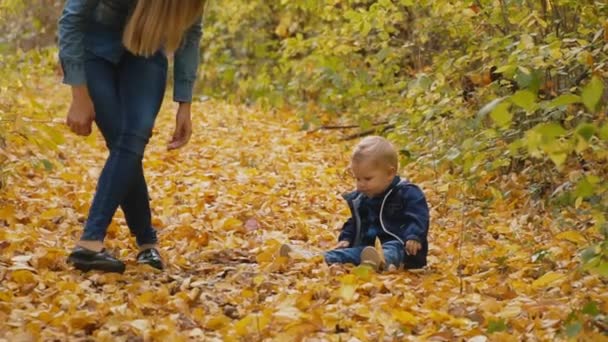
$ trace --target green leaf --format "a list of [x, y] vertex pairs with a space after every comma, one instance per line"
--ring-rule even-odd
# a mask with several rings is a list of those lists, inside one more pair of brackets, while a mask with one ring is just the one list
[[536, 131], [541, 134], [544, 138], [555, 138], [563, 135], [567, 132], [566, 131], [560, 124], [556, 123], [546, 123], [548, 124], [543, 124], [539, 125], [536, 127]]
[[506, 64], [496, 69], [495, 72], [498, 73], [502, 74], [511, 75], [514, 73], [517, 68], [517, 65], [515, 64]]
[[432, 81], [427, 74], [420, 74], [414, 84], [414, 87], [417, 87], [423, 90], [428, 90], [432, 83]]
[[600, 310], [598, 308], [596, 303], [592, 301], [591, 301], [586, 304], [585, 305], [582, 310], [582, 313], [593, 316], [600, 314]]
[[487, 333], [491, 334], [491, 333], [504, 331], [508, 328], [507, 327], [503, 318], [499, 320], [495, 321], [494, 320], [490, 320], [488, 324]]
[[586, 177], [581, 179], [578, 183], [576, 187], [575, 194], [577, 197], [581, 197], [586, 198], [592, 196], [594, 193], [594, 189], [593, 185], [589, 182], [587, 178]]
[[447, 151], [446, 156], [446, 158], [451, 161], [452, 161], [459, 157], [461, 153], [461, 152], [458, 148], [454, 147], [452, 147]]
[[600, 261], [599, 265], [593, 268], [592, 271], [593, 271], [603, 277], [608, 278], [608, 262], [607, 262], [603, 260], [601, 261]]
[[554, 99], [550, 102], [549, 102], [547, 106], [549, 109], [553, 108], [567, 105], [580, 102], [581, 100], [580, 96], [573, 94], [564, 94]]
[[580, 136], [586, 140], [587, 141], [589, 141], [594, 134], [596, 130], [596, 126], [592, 124], [588, 123], [582, 123], [577, 126], [576, 130], [576, 134]]
[[604, 124], [601, 128], [599, 132], [599, 137], [604, 140], [608, 140], [608, 124]]
[[538, 71], [530, 71], [529, 69], [519, 66], [514, 78], [518, 85], [520, 89], [528, 89], [534, 93], [538, 92], [541, 83], [541, 79], [540, 75]]
[[501, 127], [505, 127], [510, 124], [512, 119], [512, 115], [509, 111], [510, 103], [504, 102], [499, 104], [491, 111], [490, 116], [497, 125]]
[[42, 129], [49, 137], [55, 144], [61, 144], [65, 143], [65, 139], [61, 132], [54, 128], [49, 126], [41, 126]]
[[41, 162], [43, 165], [46, 171], [49, 172], [53, 170], [53, 165], [50, 161], [46, 159], [42, 159]]
[[581, 96], [584, 104], [590, 112], [594, 113], [598, 104], [600, 100], [604, 89], [604, 85], [602, 81], [597, 77], [593, 77], [592, 79], [583, 90]]
[[553, 161], [557, 168], [560, 168], [564, 163], [567, 157], [567, 155], [568, 154], [559, 152], [557, 153], [551, 153], [549, 154], [549, 158]]
[[372, 270], [371, 268], [365, 265], [359, 265], [353, 269], [352, 273], [360, 279], [366, 281], [367, 281], [371, 278]]
[[510, 97], [511, 102], [527, 111], [532, 111], [534, 108], [536, 98], [535, 94], [527, 90], [519, 90], [514, 94]]
[[585, 263], [589, 262], [589, 260], [593, 259], [597, 254], [594, 246], [586, 248], [581, 254], [581, 257], [583, 261], [583, 263]]
[[537, 251], [533, 254], [531, 258], [532, 262], [535, 262], [543, 260], [546, 256], [550, 254], [550, 252], [546, 250], [542, 249], [542, 250]]
[[489, 113], [499, 104], [507, 97], [500, 97], [502, 98], [498, 98], [491, 101], [485, 105], [478, 111], [477, 116], [478, 119], [481, 119]]
[[566, 326], [566, 334], [571, 338], [575, 337], [579, 334], [582, 329], [582, 325], [580, 322], [576, 321], [576, 322], [571, 323]]

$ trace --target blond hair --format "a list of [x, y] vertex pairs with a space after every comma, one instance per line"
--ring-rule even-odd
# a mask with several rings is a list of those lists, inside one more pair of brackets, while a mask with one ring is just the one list
[[371, 160], [378, 164], [382, 164], [389, 167], [394, 167], [395, 171], [398, 170], [398, 157], [397, 152], [393, 144], [383, 137], [377, 136], [368, 136], [361, 140], [354, 148], [351, 158], [351, 163], [359, 162], [363, 160]]
[[123, 35], [123, 43], [126, 48], [135, 55], [150, 56], [163, 47], [169, 53], [173, 52], [179, 48], [184, 33], [196, 20], [202, 14], [205, 4], [205, 0], [138, 0], [134, 10], [126, 25]]

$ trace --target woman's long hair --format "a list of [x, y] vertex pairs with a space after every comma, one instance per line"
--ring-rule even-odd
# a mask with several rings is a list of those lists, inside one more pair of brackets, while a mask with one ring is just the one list
[[189, 28], [202, 13], [205, 5], [205, 0], [138, 0], [134, 10], [128, 21], [123, 34], [123, 43], [126, 48], [135, 55], [150, 56], [163, 47], [167, 52], [171, 53], [178, 49], [185, 31]]

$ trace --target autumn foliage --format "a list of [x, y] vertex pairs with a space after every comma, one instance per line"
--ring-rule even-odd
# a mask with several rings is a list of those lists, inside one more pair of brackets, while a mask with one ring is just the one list
[[[106, 152], [98, 130], [84, 140], [69, 133], [62, 123], [69, 100], [68, 89], [58, 83], [55, 47], [20, 50], [0, 40], [0, 248], [0, 341], [64, 340], [143, 341], [228, 340], [429, 341], [604, 340], [608, 331], [608, 227], [606, 85], [607, 6], [600, 2], [564, 1], [305, 1], [271, 2], [233, 0], [209, 3], [203, 42], [204, 63], [193, 113], [194, 138], [183, 151], [165, 151], [173, 126], [173, 103], [166, 99], [144, 161], [154, 217], [168, 269], [162, 273], [135, 263], [136, 246], [120, 212], [110, 226], [107, 247], [128, 264], [124, 275], [78, 272], [64, 263], [81, 231]], [[287, 259], [277, 256], [279, 245], [287, 241], [315, 253], [332, 247], [349, 210], [339, 195], [354, 185], [346, 169], [354, 136], [371, 128], [385, 135], [400, 148], [401, 174], [423, 187], [431, 208], [429, 266], [423, 270], [375, 273], [364, 267], [326, 266], [320, 257]], [[24, 13], [28, 23], [18, 22], [22, 1], [0, 1], [2, 10], [13, 7], [11, 23], [4, 21], [0, 27], [8, 35], [45, 33], [53, 27], [32, 5]], [[39, 1], [40, 5], [56, 9], [61, 3]]]

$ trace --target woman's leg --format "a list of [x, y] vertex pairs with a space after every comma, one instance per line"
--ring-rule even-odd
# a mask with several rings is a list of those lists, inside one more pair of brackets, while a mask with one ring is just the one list
[[[142, 228], [147, 234], [141, 234], [142, 238], [150, 239], [142, 243], [155, 243], [156, 235], [149, 232], [153, 230], [149, 223], [149, 205], [139, 205], [134, 202], [148, 202], [147, 191], [142, 191], [146, 184], [143, 178], [142, 163], [143, 153], [151, 135], [152, 129], [163, 98], [166, 81], [167, 62], [165, 56], [159, 53], [149, 58], [140, 57], [126, 53], [117, 67], [117, 77], [119, 108], [119, 119], [110, 125], [119, 127], [118, 133], [110, 145], [110, 154], [102, 171], [95, 196], [89, 214], [82, 240], [103, 240], [110, 222], [119, 204], [126, 204], [130, 225], [145, 224]], [[136, 186], [140, 191], [131, 192], [132, 186]]]
[[[95, 121], [105, 140], [107, 147], [111, 151], [117, 140], [121, 127], [118, 123], [122, 122], [118, 86], [118, 70], [117, 66], [99, 57], [90, 56], [86, 65], [86, 71], [89, 79], [94, 80], [88, 86], [91, 97], [95, 105], [96, 115]], [[143, 167], [136, 170], [132, 184], [126, 196], [120, 203], [130, 230], [136, 238], [138, 245], [154, 245], [156, 241], [156, 233], [151, 224], [151, 215], [147, 185], [143, 173]]]
[[125, 215], [126, 221], [131, 233], [135, 236], [137, 244], [141, 248], [151, 247], [156, 245], [157, 241], [157, 237], [156, 232], [151, 223], [151, 213], [148, 190], [142, 166], [138, 170], [130, 190], [120, 205]]
[[[131, 145], [130, 151], [143, 156], [143, 152], [152, 133], [152, 129], [163, 99], [166, 85], [167, 65], [167, 60], [164, 54], [160, 52], [149, 58], [140, 57], [127, 53], [121, 64], [121, 79], [120, 96], [126, 128], [118, 138], [118, 147], [128, 150]], [[151, 224], [151, 214], [148, 191], [141, 159], [130, 191], [126, 195], [121, 203], [128, 224], [140, 248], [152, 247], [157, 244], [157, 235]], [[146, 87], [152, 88], [142, 95], [142, 89]]]
[[[120, 121], [120, 108], [118, 98], [118, 77], [116, 65], [104, 59], [88, 53], [85, 65], [85, 72], [87, 76], [87, 87], [95, 108], [95, 121], [105, 140], [107, 147], [111, 150], [112, 145], [117, 136], [118, 128], [115, 123]], [[85, 232], [78, 243], [81, 247], [96, 251], [103, 249], [103, 237], [105, 237], [105, 232], [94, 232], [90, 230], [99, 228], [89, 226], [87, 233], [85, 225]], [[104, 187], [103, 183], [98, 181], [97, 188]]]
[[[85, 72], [87, 76], [87, 87], [95, 108], [96, 115], [95, 120], [98, 127], [102, 133], [110, 150], [117, 135], [116, 122], [120, 122], [120, 109], [118, 99], [118, 78], [116, 66], [108, 61], [88, 53], [85, 65]], [[106, 231], [90, 231], [99, 228], [89, 226], [83, 234], [75, 249], [70, 254], [68, 261], [77, 268], [84, 271], [95, 269], [112, 272], [123, 272], [125, 268], [124, 263], [103, 251], [103, 239]], [[96, 187], [104, 188], [103, 182], [99, 181]]]

